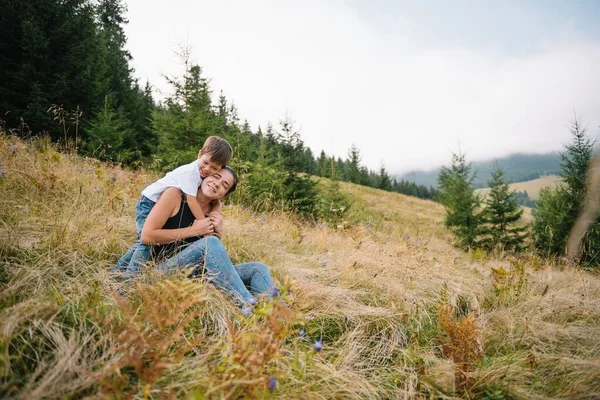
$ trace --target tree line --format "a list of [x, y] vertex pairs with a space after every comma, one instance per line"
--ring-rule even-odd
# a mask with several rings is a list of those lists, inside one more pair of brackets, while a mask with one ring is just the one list
[[[566, 255], [567, 243], [569, 235], [580, 212], [588, 191], [587, 182], [588, 170], [593, 154], [595, 141], [588, 136], [587, 128], [582, 126], [579, 120], [575, 119], [570, 123], [571, 142], [566, 145], [564, 152], [560, 154], [561, 159], [560, 184], [553, 188], [548, 187], [541, 190], [539, 199], [533, 212], [533, 222], [528, 225], [521, 220], [523, 212], [518, 203], [523, 196], [510, 191], [502, 170], [496, 167], [489, 182], [490, 191], [484, 200], [475, 193], [473, 184], [474, 176], [464, 154], [453, 154], [451, 167], [442, 169], [439, 175], [440, 201], [446, 208], [445, 225], [458, 237], [457, 245], [465, 249], [480, 248], [490, 251], [499, 250], [518, 252], [530, 248], [547, 257], [561, 257]], [[600, 263], [600, 219], [598, 217], [580, 239], [579, 263], [586, 267], [597, 267]]]
[[182, 77], [166, 77], [173, 93], [159, 104], [153, 98], [150, 83], [141, 84], [134, 76], [130, 65], [131, 55], [125, 48], [126, 38], [123, 27], [128, 22], [124, 16], [126, 9], [121, 0], [31, 0], [23, 1], [7, 0], [0, 16], [0, 106], [2, 117], [10, 127], [18, 126], [22, 135], [43, 132], [84, 155], [132, 166], [143, 166], [166, 170], [191, 159], [211, 133], [224, 137], [232, 143], [235, 151], [235, 161], [240, 165], [258, 160], [271, 163], [294, 172], [340, 180], [429, 199], [436, 199], [436, 189], [390, 178], [384, 165], [377, 172], [362, 166], [359, 148], [353, 145], [349, 150], [347, 158], [328, 156], [323, 150], [317, 158], [300, 138], [289, 118], [284, 117], [278, 126], [268, 125], [253, 132], [247, 121], [241, 121], [236, 106], [221, 92], [215, 105], [209, 79], [203, 75], [202, 68], [189, 62], [189, 53], [184, 49], [181, 54], [185, 71]]

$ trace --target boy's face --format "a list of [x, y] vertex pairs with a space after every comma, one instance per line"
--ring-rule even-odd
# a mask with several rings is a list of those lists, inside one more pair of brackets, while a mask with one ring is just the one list
[[199, 158], [199, 166], [200, 174], [203, 179], [214, 174], [218, 171], [221, 170], [222, 166], [211, 161], [210, 157], [206, 154], [202, 154]]

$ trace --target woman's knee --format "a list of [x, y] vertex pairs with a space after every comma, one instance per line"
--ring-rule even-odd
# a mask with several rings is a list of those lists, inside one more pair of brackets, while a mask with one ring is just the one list
[[270, 276], [269, 269], [266, 264], [265, 264], [261, 262], [250, 262], [247, 266], [246, 268], [248, 268], [252, 275], [258, 275], [266, 279], [267, 276]]
[[212, 247], [210, 248], [219, 247], [223, 247], [222, 243], [218, 237], [214, 236], [209, 236], [204, 238], [206, 242], [207, 247]]

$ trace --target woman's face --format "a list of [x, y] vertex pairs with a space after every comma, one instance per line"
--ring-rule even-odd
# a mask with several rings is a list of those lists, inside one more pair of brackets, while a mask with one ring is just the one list
[[203, 179], [202, 183], [200, 188], [204, 196], [212, 200], [216, 199], [220, 199], [224, 197], [234, 183], [234, 178], [230, 171], [224, 168], [213, 175], [207, 177]]

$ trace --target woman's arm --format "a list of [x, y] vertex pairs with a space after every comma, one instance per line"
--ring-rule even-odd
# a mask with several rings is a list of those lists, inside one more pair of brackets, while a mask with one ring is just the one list
[[148, 245], [159, 244], [164, 244], [196, 236], [202, 236], [213, 232], [214, 228], [212, 223], [209, 218], [200, 219], [196, 219], [191, 227], [172, 229], [162, 229], [167, 220], [173, 215], [178, 208], [181, 202], [181, 191], [176, 188], [168, 188], [161, 196], [150, 212], [144, 224], [141, 234], [141, 242]]

